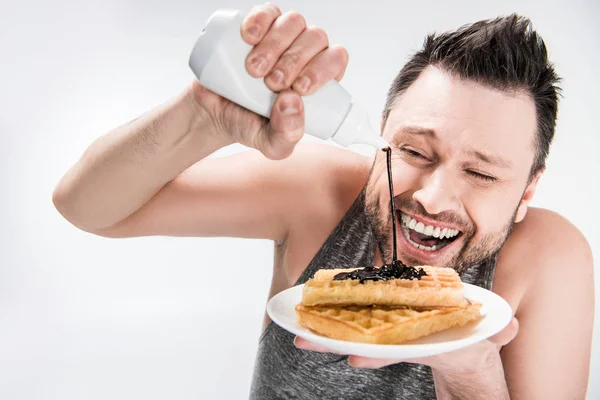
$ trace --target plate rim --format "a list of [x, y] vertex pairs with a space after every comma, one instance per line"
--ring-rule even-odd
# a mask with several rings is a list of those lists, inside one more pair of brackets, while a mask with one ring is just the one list
[[[267, 302], [266, 311], [271, 321], [286, 331], [310, 341], [311, 338], [316, 338], [320, 345], [336, 350], [327, 344], [335, 347], [349, 347], [357, 350], [350, 354], [373, 358], [390, 358], [389, 354], [385, 356], [378, 356], [373, 352], [400, 352], [405, 351], [409, 353], [423, 353], [423, 355], [410, 356], [404, 355], [400, 357], [408, 359], [449, 352], [472, 345], [493, 336], [503, 330], [510, 322], [514, 315], [512, 308], [504, 298], [490, 290], [463, 281], [464, 286], [470, 290], [478, 291], [494, 299], [498, 302], [497, 306], [503, 310], [499, 315], [505, 319], [494, 329], [488, 331], [484, 334], [479, 333], [458, 339], [443, 342], [429, 343], [372, 344], [339, 340], [319, 335], [308, 330], [298, 331], [279, 319], [273, 309], [279, 298], [289, 295], [290, 291], [301, 291], [305, 284], [295, 285], [278, 293]], [[488, 305], [482, 302], [482, 311]]]

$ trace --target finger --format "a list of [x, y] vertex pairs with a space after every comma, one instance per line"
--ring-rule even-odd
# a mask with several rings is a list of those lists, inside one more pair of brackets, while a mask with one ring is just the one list
[[331, 48], [341, 53], [342, 63], [342, 67], [339, 73], [333, 78], [338, 82], [342, 80], [348, 65], [349, 59], [349, 55], [347, 49], [344, 47], [339, 45], [335, 45]]
[[509, 324], [499, 333], [487, 339], [494, 344], [498, 346], [503, 346], [511, 342], [515, 338], [518, 333], [519, 328], [519, 324], [517, 318], [513, 318]]
[[370, 358], [359, 356], [352, 355], [348, 357], [348, 362], [350, 366], [357, 368], [369, 368], [373, 369], [380, 368], [390, 365], [398, 363], [404, 361], [397, 359], [382, 359]]
[[332, 79], [340, 80], [344, 74], [348, 60], [348, 53], [342, 46], [334, 46], [328, 48], [312, 59], [306, 67], [301, 72], [291, 87], [302, 95], [307, 95], [316, 91], [327, 82]]
[[280, 92], [273, 105], [270, 118], [270, 130], [262, 132], [254, 137], [256, 141], [253, 147], [257, 148], [268, 158], [275, 160], [279, 160], [287, 157], [292, 153], [295, 146], [302, 137], [304, 133], [304, 109], [302, 100], [298, 94], [291, 90]]
[[319, 345], [313, 343], [297, 336], [296, 336], [294, 340], [294, 345], [298, 348], [300, 349], [321, 352], [326, 352], [338, 354], [343, 354], [338, 352]]
[[285, 88], [289, 88], [300, 72], [311, 60], [315, 56], [328, 47], [328, 38], [326, 33], [323, 29], [316, 27], [311, 27], [304, 30], [281, 56], [265, 79], [268, 86], [274, 91], [279, 91]]
[[279, 58], [283, 53], [305, 29], [306, 24], [303, 16], [294, 10], [283, 15], [275, 20], [263, 39], [251, 50], [246, 59], [246, 67], [251, 76], [258, 77], [263, 77], [268, 73]]
[[242, 22], [240, 32], [242, 37], [248, 44], [255, 45], [262, 40], [274, 21], [282, 14], [279, 7], [273, 4], [268, 3], [254, 7]]

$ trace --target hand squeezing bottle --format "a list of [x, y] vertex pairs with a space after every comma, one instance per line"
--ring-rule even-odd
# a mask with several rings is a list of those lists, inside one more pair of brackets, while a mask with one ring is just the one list
[[[254, 78], [246, 70], [245, 61], [253, 46], [244, 41], [240, 32], [242, 22], [245, 16], [239, 10], [218, 10], [209, 19], [203, 31], [194, 46], [189, 59], [189, 65], [201, 85], [237, 104], [264, 117], [269, 118], [272, 106], [277, 95], [265, 85], [263, 78]], [[302, 98], [305, 112], [305, 133], [323, 139], [330, 139], [343, 146], [347, 146], [358, 143], [368, 144], [379, 149], [387, 148], [388, 144], [370, 125], [367, 112], [357, 104], [352, 102], [350, 94], [336, 81], [332, 79], [317, 91]]]

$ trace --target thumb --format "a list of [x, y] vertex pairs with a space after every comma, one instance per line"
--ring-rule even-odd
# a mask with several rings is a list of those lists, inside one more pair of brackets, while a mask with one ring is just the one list
[[517, 335], [519, 330], [519, 324], [517, 319], [513, 317], [509, 324], [499, 333], [489, 338], [488, 340], [499, 347], [506, 345], [512, 341]]
[[258, 142], [256, 147], [268, 158], [275, 160], [286, 158], [292, 153], [296, 145], [302, 137], [304, 133], [304, 109], [302, 100], [299, 94], [292, 90], [285, 90], [280, 93], [274, 103], [271, 111], [270, 124], [266, 126], [265, 130], [259, 134], [257, 138]]

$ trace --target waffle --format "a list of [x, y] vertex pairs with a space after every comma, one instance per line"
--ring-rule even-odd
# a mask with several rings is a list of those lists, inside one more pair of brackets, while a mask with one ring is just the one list
[[304, 286], [302, 296], [302, 304], [306, 306], [352, 306], [356, 305], [369, 306], [373, 305], [382, 306], [433, 307], [464, 307], [466, 303], [464, 296], [464, 286], [458, 274], [454, 269], [426, 266], [422, 267], [428, 275], [419, 279], [393, 279], [386, 281], [376, 281], [368, 280], [361, 283], [357, 280], [332, 280], [335, 275], [342, 272], [347, 272], [357, 269], [322, 269], [316, 272], [315, 276], [307, 281]]
[[470, 322], [479, 319], [481, 303], [467, 300], [465, 306], [418, 310], [406, 308], [374, 307], [347, 307], [305, 306], [299, 303], [295, 309], [300, 324], [320, 335], [340, 340], [374, 344], [396, 344], [415, 339], [457, 326], [463, 326]]

